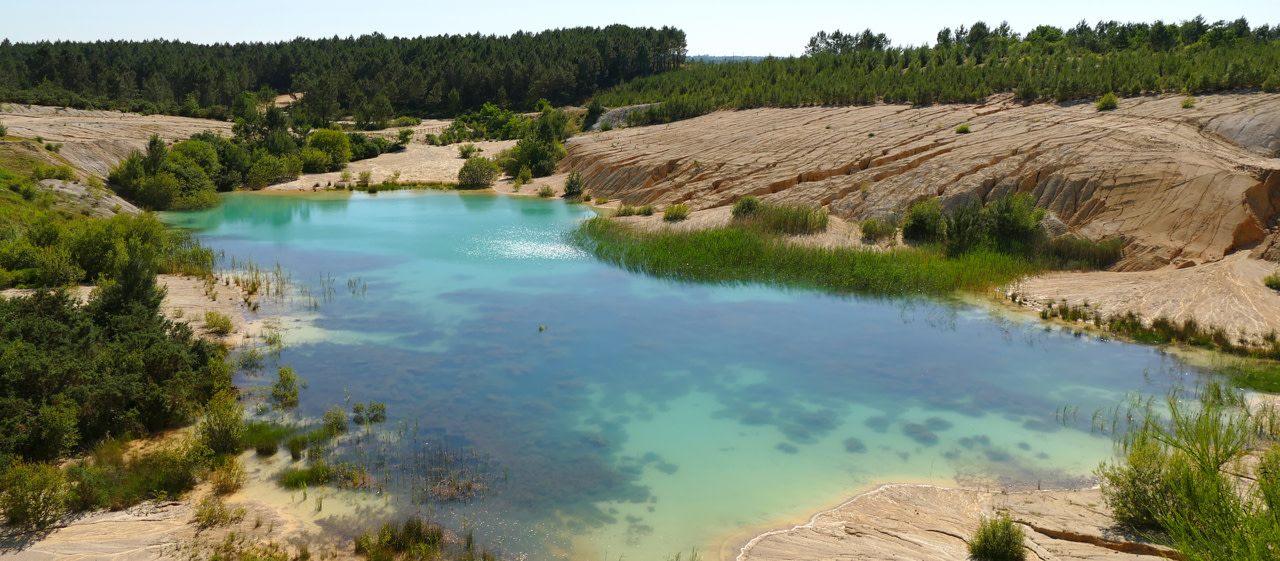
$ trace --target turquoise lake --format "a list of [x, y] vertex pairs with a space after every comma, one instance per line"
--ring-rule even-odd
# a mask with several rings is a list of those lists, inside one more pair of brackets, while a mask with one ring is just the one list
[[308, 321], [284, 335], [288, 347], [280, 360], [308, 381], [299, 413], [314, 416], [344, 399], [385, 401], [391, 426], [413, 426], [425, 443], [484, 456], [491, 477], [485, 493], [466, 504], [418, 500], [389, 481], [388, 491], [403, 514], [419, 511], [456, 529], [473, 529], [477, 540], [516, 559], [664, 559], [697, 546], [708, 559], [728, 555], [755, 533], [802, 522], [879, 482], [905, 481], [1024, 489], [1081, 482], [1113, 449], [1110, 437], [1090, 430], [1092, 412], [1118, 406], [1129, 392], [1155, 393], [1196, 373], [1153, 348], [1100, 340], [956, 301], [843, 297], [765, 287], [688, 284], [636, 275], [597, 261], [562, 241], [562, 234], [593, 212], [566, 202], [445, 191], [376, 194], [228, 195], [219, 209], [165, 216], [169, 223], [193, 230], [209, 247], [271, 267], [278, 262], [317, 298], [317, 307], [295, 310]]

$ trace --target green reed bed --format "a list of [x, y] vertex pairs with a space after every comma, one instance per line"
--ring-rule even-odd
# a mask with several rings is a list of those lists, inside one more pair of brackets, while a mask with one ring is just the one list
[[1041, 270], [1038, 264], [1029, 259], [988, 250], [976, 250], [957, 257], [947, 257], [932, 249], [902, 249], [880, 252], [844, 248], [818, 248], [789, 243], [783, 238], [754, 229], [732, 226], [725, 228], [686, 232], [637, 232], [604, 218], [596, 218], [585, 222], [568, 236], [570, 242], [602, 259], [631, 271], [688, 281], [727, 283], [759, 283], [846, 293], [864, 293], [886, 295], [919, 294], [940, 294], [993, 287]]

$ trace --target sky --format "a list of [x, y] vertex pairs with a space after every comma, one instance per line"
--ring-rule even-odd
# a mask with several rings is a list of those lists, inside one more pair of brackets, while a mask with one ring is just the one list
[[138, 0], [0, 0], [0, 35], [18, 43], [46, 40], [175, 39], [200, 43], [288, 40], [297, 37], [356, 36], [374, 32], [405, 37], [476, 33], [505, 35], [519, 30], [536, 31], [552, 28], [620, 24], [635, 26], [674, 26], [686, 31], [689, 54], [776, 56], [800, 55], [809, 37], [818, 31], [860, 31], [866, 28], [885, 34], [897, 45], [933, 43], [939, 29], [984, 21], [993, 26], [1005, 20], [1020, 34], [1042, 24], [1070, 27], [1082, 19], [1149, 22], [1159, 19], [1169, 23], [1203, 15], [1208, 22], [1246, 17], [1253, 26], [1280, 24], [1280, 0], [1174, 0], [1152, 1], [1081, 0], [1054, 2], [1039, 0], [968, 2], [940, 0], [884, 1], [789, 0], [766, 2], [755, 0], [728, 1], [650, 0], [627, 2], [565, 0], [545, 2], [440, 0], [377, 0], [366, 2], [319, 0], [288, 2], [229, 0], [209, 2]]

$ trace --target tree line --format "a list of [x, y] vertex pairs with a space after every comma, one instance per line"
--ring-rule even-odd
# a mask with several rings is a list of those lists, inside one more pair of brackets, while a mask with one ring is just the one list
[[1101, 22], [1092, 28], [1083, 22], [1070, 30], [1041, 25], [1023, 37], [1004, 24], [993, 28], [982, 22], [940, 31], [935, 45], [894, 47], [888, 39], [869, 30], [854, 34], [820, 32], [810, 40], [805, 57], [769, 58], [758, 62], [690, 63], [683, 70], [643, 77], [602, 92], [596, 99], [611, 107], [658, 102], [647, 110], [630, 114], [630, 124], [668, 122], [721, 109], [861, 104], [880, 102], [914, 104], [977, 102], [996, 92], [1014, 92], [1019, 99], [1066, 101], [1095, 98], [1110, 92], [1126, 96], [1168, 92], [1202, 93], [1248, 88], [1280, 91], [1280, 28], [1267, 25], [1252, 29], [1245, 19], [1209, 24], [1199, 17], [1179, 24]]
[[286, 42], [201, 45], [174, 41], [129, 41], [0, 43], [0, 100], [24, 103], [176, 114], [224, 119], [232, 116], [232, 106], [243, 91], [305, 92], [297, 110], [316, 126], [345, 114], [374, 120], [392, 113], [422, 116], [452, 115], [490, 102], [528, 110], [543, 98], [557, 104], [578, 103], [596, 91], [631, 79], [678, 68], [685, 62], [685, 32], [674, 28], [637, 28], [615, 25], [602, 28], [571, 28], [500, 36], [475, 34], [409, 38], [390, 38], [377, 33], [356, 38], [298, 39]]

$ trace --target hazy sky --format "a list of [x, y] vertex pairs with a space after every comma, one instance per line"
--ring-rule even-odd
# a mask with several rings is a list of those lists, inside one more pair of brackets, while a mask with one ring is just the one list
[[1252, 25], [1280, 24], [1280, 0], [1168, 0], [1158, 1], [1088, 0], [1054, 1], [1033, 0], [972, 2], [938, 0], [892, 1], [831, 1], [827, 0], [739, 1], [642, 0], [630, 2], [555, 0], [541, 2], [440, 0], [307, 1], [295, 2], [220, 0], [214, 2], [77, 0], [0, 0], [0, 36], [14, 41], [178, 38], [199, 43], [285, 40], [297, 37], [344, 36], [380, 32], [392, 37], [468, 33], [507, 34], [515, 31], [621, 23], [634, 26], [676, 26], [687, 32], [690, 54], [741, 55], [799, 55], [810, 36], [818, 30], [859, 31], [866, 28], [885, 34], [897, 45], [932, 43], [939, 29], [982, 20], [994, 26], [1005, 19], [1020, 34], [1041, 23], [1069, 27], [1080, 20], [1179, 21], [1201, 15], [1211, 22], [1246, 17]]

